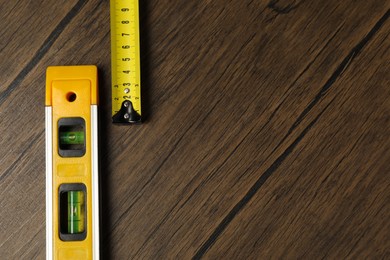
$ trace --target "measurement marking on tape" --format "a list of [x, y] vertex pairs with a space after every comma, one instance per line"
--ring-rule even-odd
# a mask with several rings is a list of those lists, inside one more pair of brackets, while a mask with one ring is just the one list
[[111, 28], [111, 52], [112, 74], [112, 117], [114, 123], [141, 123], [141, 93], [140, 60], [139, 20], [139, 5], [138, 0], [110, 0], [110, 6]]

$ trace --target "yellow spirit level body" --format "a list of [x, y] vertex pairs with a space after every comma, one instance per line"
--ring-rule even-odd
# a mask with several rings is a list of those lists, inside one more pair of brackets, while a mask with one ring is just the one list
[[96, 66], [60, 66], [48, 68], [46, 78], [46, 162], [46, 259], [99, 259], [99, 203], [98, 148], [98, 93], [97, 70]]
[[139, 16], [139, 4], [138, 0], [110, 0], [111, 36], [112, 89], [112, 117], [114, 123], [141, 123], [141, 98], [140, 55]]

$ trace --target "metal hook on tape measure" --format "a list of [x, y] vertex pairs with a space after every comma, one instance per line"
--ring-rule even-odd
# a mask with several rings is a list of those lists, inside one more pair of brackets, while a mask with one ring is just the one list
[[122, 102], [122, 104], [121, 108], [113, 117], [114, 121], [123, 121], [123, 120], [130, 123], [136, 123], [141, 121], [141, 116], [134, 110], [132, 102], [128, 100], [126, 100]]

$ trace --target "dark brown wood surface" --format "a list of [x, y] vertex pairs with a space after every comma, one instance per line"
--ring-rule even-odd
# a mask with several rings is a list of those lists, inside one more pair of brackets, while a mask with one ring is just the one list
[[390, 0], [311, 1], [305, 0], [215, 1], [172, 1], [164, 0], [140, 1], [141, 23], [143, 90], [146, 117], [144, 124], [137, 126], [117, 126], [111, 124], [110, 47], [109, 1], [79, 0], [6, 1], [0, 0], [0, 259], [45, 259], [45, 128], [44, 123], [45, 69], [51, 65], [97, 64], [100, 76], [102, 212], [102, 254], [104, 259], [303, 259], [390, 259]]

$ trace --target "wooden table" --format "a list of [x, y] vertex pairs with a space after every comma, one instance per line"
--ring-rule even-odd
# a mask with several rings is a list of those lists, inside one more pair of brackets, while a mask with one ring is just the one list
[[105, 259], [262, 259], [276, 258], [299, 259], [390, 258], [390, 0], [305, 1], [289, 0], [141, 1], [143, 94], [146, 113], [145, 124], [137, 126], [115, 126], [111, 122], [109, 1], [79, 0], [0, 1], [0, 209], [0, 259], [45, 259], [45, 137], [44, 116], [45, 70], [49, 65], [97, 64], [100, 75], [101, 118], [102, 238], [102, 251]]

